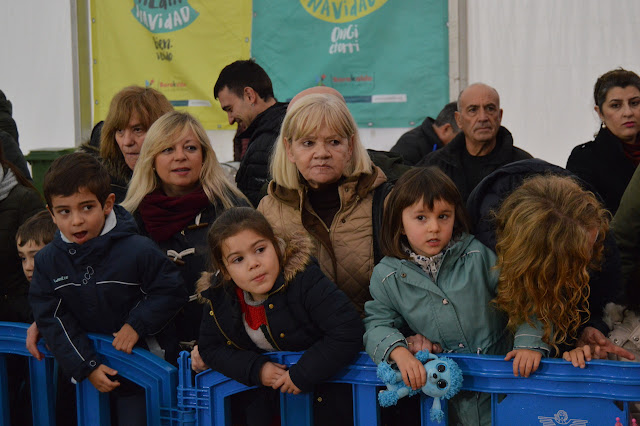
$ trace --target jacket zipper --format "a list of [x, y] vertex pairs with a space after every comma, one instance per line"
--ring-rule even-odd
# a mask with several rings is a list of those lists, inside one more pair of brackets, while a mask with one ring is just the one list
[[239, 346], [229, 338], [223, 330], [218, 321], [213, 308], [211, 301], [209, 300], [208, 302], [211, 310], [210, 311], [212, 317], [213, 315], [213, 318], [218, 328], [227, 341], [228, 342], [230, 343], [238, 349], [242, 350], [246, 350], [245, 349]]
[[267, 324], [266, 324], [269, 335], [273, 343], [278, 352], [283, 350], [278, 346], [272, 333], [268, 318], [268, 315], [265, 314], [265, 319]]

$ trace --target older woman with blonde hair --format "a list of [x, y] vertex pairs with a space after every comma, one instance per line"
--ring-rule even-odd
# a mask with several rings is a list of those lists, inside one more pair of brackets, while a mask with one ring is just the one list
[[194, 117], [184, 112], [172, 111], [159, 118], [150, 128], [136, 164], [126, 198], [122, 205], [135, 216], [141, 232], [155, 241], [179, 267], [188, 290], [193, 296], [190, 302], [176, 318], [178, 338], [184, 342], [194, 342], [198, 337], [202, 309], [195, 301], [195, 284], [201, 272], [205, 271], [208, 259], [207, 238], [208, 228], [223, 210], [236, 206], [248, 206], [249, 202], [237, 188], [227, 180], [203, 127]]
[[166, 113], [173, 110], [171, 103], [163, 94], [153, 88], [134, 86], [129, 86], [118, 92], [111, 101], [108, 113], [101, 130], [100, 137], [100, 157], [112, 180], [112, 189], [116, 196], [116, 202], [120, 203], [125, 197], [128, 185], [138, 158], [148, 130], [155, 121]]
[[374, 235], [374, 214], [377, 210], [380, 216], [385, 193], [373, 200], [377, 190], [380, 195], [387, 177], [373, 164], [359, 138], [357, 126], [343, 99], [330, 93], [310, 93], [296, 99], [289, 108], [283, 122], [270, 165], [273, 179], [269, 185], [268, 194], [257, 207], [267, 218], [277, 233], [307, 232], [314, 242], [313, 255], [318, 258], [321, 268], [349, 297], [362, 314], [365, 301], [371, 298], [368, 290], [370, 277], [375, 263], [374, 248], [378, 244]]

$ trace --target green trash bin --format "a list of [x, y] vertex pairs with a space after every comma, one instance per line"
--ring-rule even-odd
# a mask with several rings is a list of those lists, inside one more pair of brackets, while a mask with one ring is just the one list
[[30, 151], [24, 158], [31, 164], [33, 183], [37, 190], [43, 195], [43, 186], [44, 176], [50, 165], [55, 159], [66, 154], [75, 152], [76, 148], [50, 148], [45, 149]]

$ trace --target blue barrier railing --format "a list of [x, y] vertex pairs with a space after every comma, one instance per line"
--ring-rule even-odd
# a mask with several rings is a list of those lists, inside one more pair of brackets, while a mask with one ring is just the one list
[[[105, 364], [118, 371], [118, 374], [145, 388], [147, 416], [148, 425], [173, 425], [194, 424], [192, 412], [184, 412], [177, 408], [177, 400], [178, 370], [172, 365], [142, 349], [135, 349], [131, 355], [117, 350], [112, 346], [112, 338], [100, 335], [89, 334]], [[42, 362], [31, 357], [25, 346], [27, 324], [0, 322], [0, 407], [2, 411], [0, 415], [0, 426], [10, 426], [8, 403], [9, 399], [6, 375], [5, 354], [14, 354], [29, 357], [29, 366], [30, 388], [39, 390], [31, 393], [31, 402], [34, 425], [55, 425], [55, 393], [53, 368], [54, 362], [52, 355], [41, 342], [39, 349], [46, 356]], [[108, 399], [108, 395], [98, 392], [87, 379], [76, 385], [78, 424], [111, 426]]]
[[[493, 425], [525, 424], [560, 425], [577, 424], [614, 426], [616, 417], [621, 417], [624, 426], [629, 424], [628, 401], [640, 401], [640, 364], [614, 361], [592, 361], [582, 370], [562, 360], [543, 360], [538, 371], [529, 378], [513, 377], [512, 363], [503, 361], [503, 357], [449, 354], [458, 363], [464, 374], [463, 390], [491, 393]], [[137, 349], [130, 355], [114, 350], [109, 337], [90, 335], [105, 363], [146, 390], [148, 425], [230, 425], [228, 397], [249, 388], [211, 370], [192, 376], [188, 352], [181, 352], [178, 369], [145, 351]], [[54, 425], [55, 414], [54, 360], [44, 347], [45, 358], [42, 362], [31, 358], [24, 345], [28, 325], [0, 322], [0, 426], [9, 425], [9, 414], [5, 354], [15, 354], [28, 357], [31, 389], [39, 389], [31, 393], [34, 425]], [[362, 352], [354, 362], [332, 378], [331, 382], [350, 383], [353, 389], [354, 425], [374, 425], [379, 423], [377, 393], [381, 383], [376, 376], [376, 365]], [[78, 425], [109, 425], [109, 411], [106, 397], [86, 380], [77, 385]], [[283, 426], [312, 424], [312, 394], [291, 395], [281, 394], [281, 418]], [[271, 354], [274, 361], [287, 365], [296, 363], [301, 354], [282, 352]], [[427, 416], [432, 400], [422, 396], [421, 417], [423, 425], [434, 425]]]

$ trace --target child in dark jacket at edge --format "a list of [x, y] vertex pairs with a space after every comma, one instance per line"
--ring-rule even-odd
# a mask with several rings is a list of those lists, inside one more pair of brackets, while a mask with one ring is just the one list
[[146, 337], [159, 333], [188, 299], [178, 271], [152, 241], [137, 234], [137, 228], [131, 216], [120, 206], [114, 206], [115, 195], [110, 191], [110, 178], [103, 166], [89, 154], [73, 153], [59, 158], [53, 162], [44, 179], [44, 193], [48, 209], [59, 230], [53, 241], [37, 253], [29, 295], [29, 299], [38, 328], [63, 371], [78, 381], [88, 378], [94, 387], [101, 392], [114, 392], [112, 410], [118, 420], [112, 419], [113, 424], [146, 424], [145, 396], [142, 388], [117, 375], [117, 371], [103, 363], [86, 333], [92, 332], [114, 335], [113, 347], [129, 354], [137, 344], [143, 347]]
[[[277, 422], [278, 393], [270, 389], [296, 394], [313, 390], [313, 386], [329, 378], [351, 362], [360, 349], [364, 329], [361, 319], [348, 297], [327, 278], [310, 255], [311, 246], [306, 236], [293, 236], [286, 241], [276, 238], [272, 228], [262, 214], [250, 208], [241, 207], [228, 210], [218, 217], [209, 231], [208, 238], [214, 270], [219, 270], [218, 274], [204, 273], [198, 284], [204, 304], [204, 312], [200, 335], [200, 355], [208, 366], [232, 379], [249, 386], [261, 386], [242, 409], [247, 418], [238, 420], [234, 411], [233, 424], [268, 425]], [[263, 353], [273, 351], [305, 351], [297, 363], [288, 369], [283, 365], [273, 362]]]
[[[47, 210], [42, 210], [31, 217], [18, 228], [16, 235], [16, 243], [24, 274], [30, 283], [33, 275], [35, 255], [54, 239], [55, 234], [58, 229], [54, 223], [50, 214]], [[70, 377], [64, 374], [61, 369], [58, 369], [56, 396], [56, 426], [77, 425], [75, 385], [71, 384]], [[34, 321], [27, 331], [27, 335], [36, 334], [34, 339], [27, 339], [27, 348], [36, 359], [41, 360], [45, 357], [36, 346], [39, 335], [36, 324]]]

